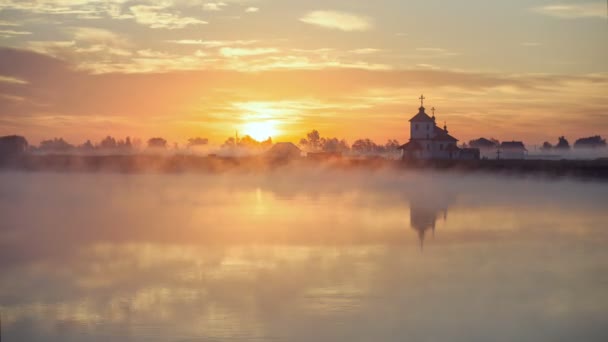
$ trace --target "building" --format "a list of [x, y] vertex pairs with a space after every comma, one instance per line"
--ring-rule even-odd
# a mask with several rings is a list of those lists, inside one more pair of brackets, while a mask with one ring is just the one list
[[497, 152], [497, 159], [524, 159], [528, 151], [527, 150], [524, 145], [522, 141], [512, 141], [508, 142], [502, 142]]
[[302, 152], [297, 146], [290, 142], [278, 142], [271, 147], [265, 154], [267, 158], [283, 160], [288, 159], [296, 159], [301, 157]]
[[499, 143], [495, 139], [490, 140], [483, 137], [469, 141], [469, 147], [479, 149], [480, 153], [480, 157], [484, 159], [495, 159], [497, 155], [496, 153]]
[[403, 151], [402, 155], [403, 159], [444, 159], [448, 160], [453, 159], [461, 159], [466, 156], [466, 159], [471, 159], [479, 155], [468, 150], [461, 158], [462, 151], [457, 145], [458, 139], [450, 135], [446, 123], [442, 129], [436, 124], [435, 109], [432, 107], [432, 117], [425, 112], [424, 102], [425, 96], [420, 96], [421, 104], [419, 112], [410, 119], [410, 141], [398, 148]]
[[4, 136], [0, 137], [0, 159], [14, 157], [22, 154], [26, 152], [28, 147], [28, 143], [26, 139], [21, 136], [13, 135], [11, 136]]

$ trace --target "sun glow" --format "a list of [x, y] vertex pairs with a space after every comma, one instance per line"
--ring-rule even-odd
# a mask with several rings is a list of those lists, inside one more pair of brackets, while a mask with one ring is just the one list
[[270, 137], [275, 137], [278, 132], [277, 126], [276, 122], [272, 121], [258, 121], [254, 122], [250, 122], [246, 123], [243, 127], [243, 133], [250, 136], [254, 139], [258, 141], [262, 141], [267, 139]]

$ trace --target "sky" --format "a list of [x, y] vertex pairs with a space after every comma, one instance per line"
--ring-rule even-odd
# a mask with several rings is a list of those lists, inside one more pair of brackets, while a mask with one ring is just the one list
[[313, 128], [319, 130], [322, 136], [344, 138], [351, 142], [358, 138], [370, 138], [382, 143], [388, 139], [409, 140], [409, 119], [418, 112], [420, 94], [425, 94], [425, 108], [435, 107], [438, 121], [447, 123], [450, 133], [463, 142], [483, 136], [506, 140], [522, 140], [530, 144], [554, 143], [561, 134], [571, 139], [598, 134], [608, 136], [608, 3], [601, 1], [558, 1], [534, 0], [484, 1], [397, 0], [361, 1], [230, 0], [216, 1], [184, 0], [0, 0], [0, 134], [22, 134], [32, 143], [59, 136], [77, 145], [88, 139], [97, 141], [108, 135], [146, 139], [156, 135], [181, 144], [193, 137], [205, 137], [217, 145], [237, 133], [263, 139], [271, 135], [274, 141], [297, 141]]

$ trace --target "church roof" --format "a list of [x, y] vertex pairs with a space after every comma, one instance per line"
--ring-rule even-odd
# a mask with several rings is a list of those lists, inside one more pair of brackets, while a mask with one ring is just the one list
[[454, 136], [449, 135], [447, 131], [437, 126], [435, 126], [435, 136], [432, 140], [441, 141], [449, 141], [456, 142], [459, 140], [453, 137]]
[[408, 121], [412, 122], [435, 122], [432, 118], [425, 113], [425, 109], [422, 105], [419, 109], [419, 112], [413, 117]]
[[419, 142], [418, 142], [414, 140], [410, 140], [409, 142], [405, 144], [400, 146], [398, 149], [400, 149], [408, 151], [422, 150], [423, 149]]

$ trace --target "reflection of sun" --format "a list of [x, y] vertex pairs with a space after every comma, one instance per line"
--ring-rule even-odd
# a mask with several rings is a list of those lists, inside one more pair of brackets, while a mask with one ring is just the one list
[[274, 136], [278, 133], [276, 122], [268, 120], [270, 121], [264, 121], [248, 122], [244, 124], [243, 129], [243, 133], [250, 136], [254, 139], [258, 141], [262, 141]]

